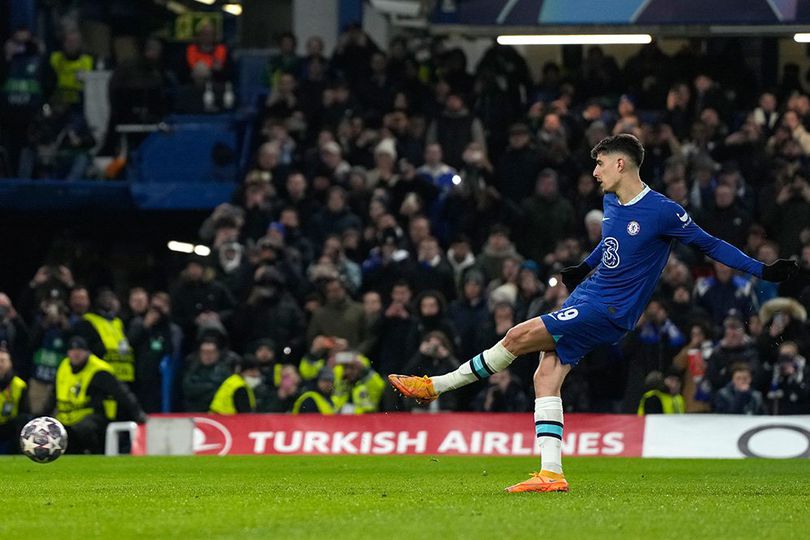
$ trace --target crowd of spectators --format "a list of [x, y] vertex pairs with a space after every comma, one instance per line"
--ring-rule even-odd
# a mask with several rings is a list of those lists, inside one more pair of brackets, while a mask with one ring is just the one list
[[[810, 414], [809, 352], [810, 256], [810, 98], [791, 68], [776, 89], [757, 88], [737, 70], [746, 63], [733, 48], [712, 57], [689, 46], [669, 57], [653, 43], [643, 47], [622, 66], [598, 46], [588, 48], [579, 70], [547, 63], [534, 81], [525, 60], [513, 48], [493, 45], [472, 70], [463, 51], [437, 41], [428, 54], [416, 55], [400, 37], [381, 49], [360, 27], [350, 26], [330, 54], [317, 36], [306, 40], [306, 54], [299, 57], [296, 36], [284, 34], [265, 71], [269, 95], [257, 119], [255, 156], [231, 201], [219, 205], [200, 227], [199, 241], [211, 248], [211, 256], [190, 256], [171, 293], [133, 288], [123, 303], [109, 289], [90, 295], [65, 266], [43, 266], [16, 304], [0, 295], [0, 341], [7, 342], [18, 372], [47, 389], [69, 333], [82, 333], [101, 358], [106, 349], [85, 323], [87, 312], [122, 321], [135, 366], [131, 387], [147, 413], [161, 410], [170, 388], [172, 411], [208, 411], [219, 386], [235, 372], [241, 371], [256, 400], [243, 399], [236, 409], [264, 412], [359, 412], [414, 409], [500, 411], [529, 410], [537, 354], [516, 360], [507, 372], [441, 397], [427, 408], [398, 398], [381, 382], [388, 373], [442, 374], [496, 343], [513, 324], [559, 307], [569, 293], [557, 274], [562, 267], [579, 263], [600, 240], [602, 213], [589, 150], [607, 134], [634, 133], [647, 148], [641, 179], [682, 205], [699, 226], [767, 264], [779, 257], [796, 257], [801, 269], [795, 279], [776, 285], [713, 263], [689, 247], [676, 244], [655, 295], [637, 325], [618, 345], [592, 351], [570, 375], [563, 390], [566, 411], [635, 413], [648, 391], [682, 395], [686, 412], [758, 414]], [[185, 88], [200, 113], [218, 106], [230, 78], [226, 51], [203, 30], [187, 52], [190, 81]], [[180, 357], [172, 386], [166, 384], [165, 358]], [[155, 88], [166, 89], [165, 73], [149, 70]], [[142, 74], [159, 43], [147, 42]], [[125, 89], [111, 98], [127, 100]]]
[[218, 40], [214, 26], [208, 21], [202, 21], [196, 28], [195, 39], [180, 50], [167, 51], [167, 43], [155, 37], [145, 37], [130, 54], [111, 69], [107, 92], [110, 113], [104, 141], [96, 141], [86, 119], [84, 98], [88, 75], [91, 71], [110, 69], [103, 58], [97, 58], [85, 51], [82, 35], [74, 22], [62, 26], [60, 47], [50, 52], [28, 27], [17, 28], [5, 43], [0, 65], [0, 119], [0, 177], [39, 178], [74, 180], [95, 177], [117, 178], [121, 173], [120, 165], [98, 171], [91, 166], [92, 155], [122, 155], [126, 150], [116, 134], [116, 127], [123, 124], [152, 124], [162, 121], [167, 114], [210, 114], [234, 110], [237, 104], [233, 81], [233, 60], [229, 47]]

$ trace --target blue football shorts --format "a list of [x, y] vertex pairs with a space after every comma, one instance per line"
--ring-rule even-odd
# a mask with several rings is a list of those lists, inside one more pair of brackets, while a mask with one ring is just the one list
[[556, 351], [561, 363], [574, 366], [589, 352], [601, 345], [611, 345], [617, 343], [622, 337], [626, 331], [611, 320], [606, 307], [584, 302], [576, 302], [570, 305], [564, 305], [562, 309], [540, 316], [544, 324], [556, 342]]

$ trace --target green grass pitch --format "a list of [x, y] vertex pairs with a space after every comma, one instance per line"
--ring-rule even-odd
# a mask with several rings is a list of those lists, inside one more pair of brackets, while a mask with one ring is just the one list
[[506, 494], [501, 489], [524, 478], [537, 466], [536, 458], [301, 456], [134, 458], [66, 456], [49, 465], [36, 464], [21, 456], [0, 460], [3, 517], [0, 521], [0, 538], [275, 538], [373, 538], [377, 539], [524, 538], [641, 538], [648, 539], [745, 538], [807, 538], [810, 534], [810, 462], [803, 460], [669, 460], [606, 458], [566, 458], [565, 465], [572, 492], [565, 494]]

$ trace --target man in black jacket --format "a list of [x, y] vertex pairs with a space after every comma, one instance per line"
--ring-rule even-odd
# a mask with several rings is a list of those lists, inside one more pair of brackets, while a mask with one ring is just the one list
[[541, 152], [532, 144], [531, 136], [528, 126], [523, 123], [516, 123], [509, 128], [509, 144], [499, 162], [497, 169], [497, 177], [500, 183], [498, 187], [500, 192], [507, 198], [517, 204], [521, 203], [523, 199], [530, 197], [533, 193], [537, 176], [542, 167]]
[[236, 302], [228, 289], [220, 283], [214, 279], [214, 271], [210, 266], [210, 262], [204, 257], [193, 256], [189, 260], [185, 269], [181, 275], [180, 282], [172, 292], [171, 303], [173, 307], [173, 319], [181, 328], [185, 336], [196, 336], [200, 330], [213, 327], [220, 327], [228, 323]]
[[295, 355], [301, 352], [305, 321], [304, 314], [285, 287], [286, 279], [275, 267], [265, 265], [256, 271], [256, 278], [246, 301], [237, 308], [232, 318], [231, 335], [236, 350], [242, 351], [246, 349], [246, 345], [260, 339], [271, 339], [275, 344], [273, 352], [279, 358], [284, 348], [289, 347]]
[[185, 363], [186, 369], [182, 383], [184, 402], [184, 408], [186, 412], [207, 412], [214, 395], [222, 383], [232, 374], [235, 364], [239, 361], [239, 357], [234, 353], [223, 349], [220, 340], [215, 336], [208, 335], [202, 338], [199, 343], [198, 350], [187, 358]]
[[165, 358], [179, 354], [178, 348], [181, 337], [179, 327], [170, 321], [170, 298], [166, 292], [156, 292], [152, 297], [149, 308], [144, 315], [133, 318], [129, 325], [127, 336], [135, 354], [135, 374], [134, 393], [147, 413], [162, 412], [162, 383], [161, 364]]

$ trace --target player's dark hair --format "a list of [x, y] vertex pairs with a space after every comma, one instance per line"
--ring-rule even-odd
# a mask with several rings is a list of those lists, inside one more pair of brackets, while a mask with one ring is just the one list
[[597, 155], [601, 153], [607, 154], [616, 153], [621, 153], [632, 159], [639, 168], [643, 161], [645, 153], [644, 149], [641, 143], [635, 136], [625, 133], [607, 137], [603, 139], [592, 149], [590, 154], [592, 158], [596, 159]]

